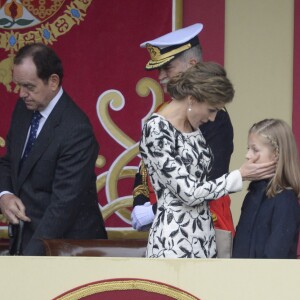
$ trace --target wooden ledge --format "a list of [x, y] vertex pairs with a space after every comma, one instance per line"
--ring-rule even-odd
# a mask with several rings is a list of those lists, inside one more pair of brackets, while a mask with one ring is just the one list
[[133, 240], [135, 239], [126, 240], [124, 239], [114, 240], [70, 240], [56, 239], [54, 240], [42, 240], [45, 248], [46, 256], [82, 256], [105, 257], [144, 257], [146, 249], [147, 241], [140, 239]]

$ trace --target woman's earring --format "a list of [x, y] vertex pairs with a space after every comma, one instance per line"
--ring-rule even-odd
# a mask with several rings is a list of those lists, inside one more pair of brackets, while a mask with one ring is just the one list
[[188, 111], [191, 112], [192, 110], [191, 106], [189, 106]]

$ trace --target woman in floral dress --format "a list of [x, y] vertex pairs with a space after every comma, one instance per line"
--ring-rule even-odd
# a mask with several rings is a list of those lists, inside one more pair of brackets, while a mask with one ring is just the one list
[[255, 164], [251, 161], [246, 162], [240, 169], [226, 174], [215, 180], [206, 181], [206, 177], [210, 170], [212, 163], [212, 154], [199, 128], [201, 124], [214, 120], [218, 110], [223, 108], [225, 104], [232, 101], [234, 94], [233, 86], [227, 77], [224, 69], [216, 63], [208, 62], [197, 64], [186, 71], [171, 79], [168, 85], [168, 91], [172, 98], [171, 103], [158, 113], [154, 113], [144, 126], [143, 133], [140, 143], [140, 151], [158, 200], [158, 209], [149, 234], [146, 257], [193, 258], [211, 258], [217, 256], [214, 228], [207, 201], [215, 199], [229, 193], [238, 191], [242, 189], [242, 180], [270, 177], [274, 169], [274, 163], [262, 164]]

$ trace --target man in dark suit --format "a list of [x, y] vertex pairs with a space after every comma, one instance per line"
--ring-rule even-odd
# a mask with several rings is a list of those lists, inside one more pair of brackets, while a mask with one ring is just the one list
[[[14, 59], [13, 78], [20, 88], [20, 98], [17, 103], [12, 116], [11, 124], [7, 138], [7, 154], [0, 159], [0, 208], [3, 214], [11, 224], [18, 224], [20, 219], [24, 221], [22, 248], [24, 255], [44, 255], [41, 239], [90, 239], [107, 238], [105, 227], [98, 204], [94, 168], [99, 148], [90, 123], [87, 117], [62, 88], [63, 69], [60, 59], [52, 49], [42, 44], [30, 44], [21, 48]], [[38, 124], [32, 123], [33, 117], [37, 113], [40, 119]], [[13, 246], [14, 236], [11, 241]]]

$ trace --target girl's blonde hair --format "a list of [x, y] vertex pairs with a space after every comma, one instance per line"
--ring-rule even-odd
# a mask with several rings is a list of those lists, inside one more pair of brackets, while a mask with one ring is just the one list
[[290, 188], [294, 190], [298, 197], [300, 197], [300, 175], [299, 156], [294, 136], [291, 128], [285, 121], [277, 119], [265, 119], [255, 124], [249, 129], [249, 134], [254, 133], [260, 136], [265, 143], [273, 150], [278, 160], [275, 175], [270, 182], [267, 189], [267, 197], [273, 197], [284, 189]]

